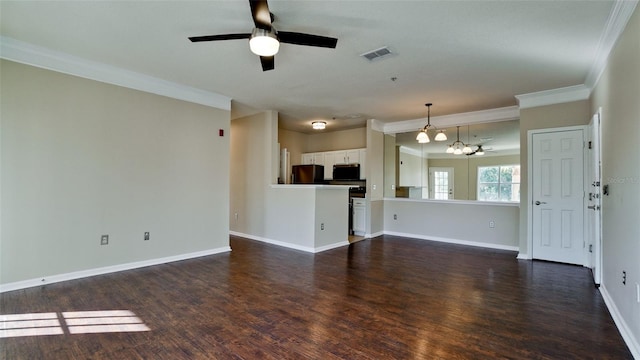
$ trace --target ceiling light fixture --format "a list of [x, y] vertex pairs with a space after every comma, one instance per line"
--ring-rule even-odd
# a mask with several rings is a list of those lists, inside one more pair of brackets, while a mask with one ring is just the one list
[[470, 153], [472, 151], [470, 147], [462, 142], [460, 141], [460, 137], [459, 130], [460, 126], [457, 126], [457, 140], [452, 143], [452, 144], [447, 147], [446, 153], [457, 155], [466, 154]]
[[322, 130], [326, 128], [326, 122], [322, 121], [316, 121], [312, 122], [312, 128], [316, 130]]
[[[428, 103], [424, 105], [428, 107], [428, 122], [423, 129], [422, 128], [415, 139], [420, 143], [429, 143], [430, 139], [426, 131], [433, 128], [430, 123], [430, 108], [432, 105], [432, 103]], [[437, 141], [446, 141], [447, 139], [446, 134], [444, 134], [444, 130], [439, 130], [436, 135], [434, 139]]]
[[259, 28], [254, 28], [252, 32], [251, 37], [249, 41], [250, 49], [254, 54], [261, 56], [274, 56], [279, 50], [279, 45], [280, 43], [276, 35], [274, 28], [272, 26], [271, 30], [267, 30]]
[[478, 145], [478, 147], [475, 152], [475, 155], [479, 155], [480, 156], [485, 154], [484, 152], [484, 148], [483, 150], [482, 145]]

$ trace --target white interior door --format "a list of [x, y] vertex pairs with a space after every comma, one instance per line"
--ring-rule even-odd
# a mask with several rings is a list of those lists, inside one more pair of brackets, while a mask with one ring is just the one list
[[585, 260], [584, 245], [584, 162], [584, 131], [580, 129], [560, 131], [533, 133], [532, 138], [532, 234], [532, 258], [575, 264], [584, 264]]
[[590, 138], [587, 165], [589, 169], [586, 186], [588, 191], [586, 216], [587, 222], [589, 261], [589, 266], [592, 270], [595, 284], [601, 284], [602, 244], [601, 219], [601, 182], [600, 129], [600, 111], [593, 116], [590, 125]]
[[429, 167], [429, 184], [431, 199], [454, 199], [454, 169], [450, 167]]

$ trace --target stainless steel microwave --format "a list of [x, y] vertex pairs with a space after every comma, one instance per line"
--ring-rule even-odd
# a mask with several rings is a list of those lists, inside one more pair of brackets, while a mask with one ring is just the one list
[[333, 180], [360, 180], [360, 164], [337, 164], [333, 166]]

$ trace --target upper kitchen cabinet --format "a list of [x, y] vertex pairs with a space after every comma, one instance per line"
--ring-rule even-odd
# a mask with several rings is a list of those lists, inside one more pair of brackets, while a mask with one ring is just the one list
[[325, 153], [321, 152], [317, 153], [306, 153], [302, 154], [302, 164], [304, 165], [308, 165], [312, 164], [317, 165], [325, 165]]
[[351, 164], [360, 163], [360, 158], [359, 149], [352, 149], [348, 150], [333, 151], [334, 155], [335, 164]]
[[365, 171], [366, 149], [353, 149], [332, 151], [311, 153], [302, 153], [302, 164], [310, 164], [323, 165], [325, 173], [324, 176], [327, 181], [333, 179], [333, 165], [346, 164], [353, 164], [360, 163], [360, 176], [361, 180], [365, 180]]

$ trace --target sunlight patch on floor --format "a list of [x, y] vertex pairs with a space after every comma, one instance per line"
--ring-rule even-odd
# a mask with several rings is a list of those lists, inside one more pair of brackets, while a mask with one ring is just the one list
[[107, 310], [105, 311], [92, 311], [64, 312], [60, 314], [53, 312], [45, 313], [12, 314], [0, 315], [0, 338], [53, 335], [97, 333], [151, 331], [131, 310]]

